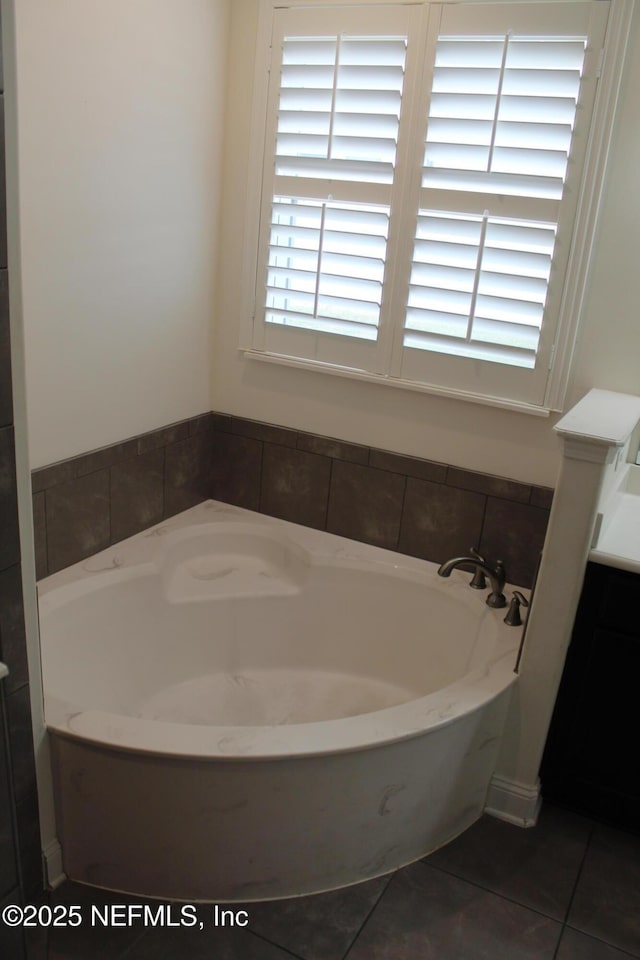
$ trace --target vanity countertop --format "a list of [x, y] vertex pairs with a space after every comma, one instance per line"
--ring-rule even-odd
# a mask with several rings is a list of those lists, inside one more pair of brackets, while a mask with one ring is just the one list
[[588, 559], [595, 562], [625, 570], [640, 573], [640, 466], [629, 464], [618, 486], [607, 500], [598, 516], [597, 535]]

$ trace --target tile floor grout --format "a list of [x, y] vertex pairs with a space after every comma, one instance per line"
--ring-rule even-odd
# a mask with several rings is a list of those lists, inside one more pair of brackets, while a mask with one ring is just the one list
[[562, 933], [567, 929], [588, 936], [595, 941], [605, 947], [616, 950], [620, 953], [621, 957], [627, 958], [631, 958], [631, 960], [638, 960], [640, 957], [640, 952], [636, 953], [631, 953], [620, 947], [616, 947], [608, 941], [592, 933], [586, 934], [580, 928], [575, 927], [568, 923], [564, 923], [562, 927]]
[[342, 960], [348, 960], [348, 956], [355, 945], [361, 933], [379, 905], [382, 898], [388, 889], [397, 871], [395, 871], [389, 875], [388, 879], [376, 900], [371, 907], [350, 943], [347, 949], [342, 956]]
[[294, 960], [305, 960], [304, 956], [279, 943], [275, 940], [268, 937], [263, 934], [249, 930], [249, 935], [266, 944], [273, 947], [289, 956]]
[[425, 863], [422, 858], [415, 863], [421, 863], [430, 868], [441, 872], [449, 876], [475, 887], [480, 890], [493, 896], [499, 897], [506, 902], [526, 909], [544, 918], [560, 924], [564, 926], [565, 920], [559, 919], [541, 909], [525, 904], [518, 900], [496, 890], [477, 881], [470, 880], [461, 874], [438, 865]]
[[571, 910], [590, 848], [597, 826], [596, 822], [592, 822], [581, 861], [578, 867], [572, 890], [566, 907], [560, 936], [554, 953], [553, 960], [556, 960], [561, 946], [563, 935], [566, 928], [577, 930], [579, 928], [571, 927], [568, 922]]

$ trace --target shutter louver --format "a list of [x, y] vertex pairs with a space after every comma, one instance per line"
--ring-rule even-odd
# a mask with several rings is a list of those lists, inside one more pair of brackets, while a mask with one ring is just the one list
[[524, 39], [507, 36], [500, 40], [489, 38], [440, 38], [437, 45], [432, 95], [426, 139], [423, 186], [461, 190], [560, 199], [566, 171], [585, 49], [585, 40]]
[[[378, 337], [389, 224], [389, 185], [393, 183], [406, 52], [406, 38], [340, 36], [284, 38], [278, 113], [275, 165], [275, 195], [272, 207], [266, 297], [265, 322], [320, 333], [373, 341]], [[364, 197], [370, 202], [349, 202]]]
[[[525, 38], [508, 35], [501, 37], [441, 37], [437, 40], [432, 93], [426, 133], [421, 202], [414, 250], [404, 340], [405, 347], [529, 368], [535, 367], [557, 229], [559, 205], [564, 188], [586, 44], [585, 39]], [[527, 216], [531, 199], [538, 201], [548, 220], [531, 220]], [[478, 193], [488, 208], [476, 213]], [[447, 191], [455, 191], [455, 200], [447, 200]]]
[[391, 184], [393, 176], [403, 83], [406, 43], [404, 39], [359, 38], [338, 36], [334, 38], [288, 38], [284, 39], [276, 153], [276, 176], [347, 180]]
[[300, 328], [372, 340], [376, 339], [382, 293], [388, 224], [388, 213], [375, 209], [293, 198], [275, 197], [273, 208], [267, 286], [266, 321]]
[[[555, 224], [526, 224], [494, 218], [443, 214], [420, 210], [405, 329], [405, 346], [462, 356], [475, 357], [526, 367], [534, 367], [555, 238]], [[492, 343], [497, 349], [491, 354]]]

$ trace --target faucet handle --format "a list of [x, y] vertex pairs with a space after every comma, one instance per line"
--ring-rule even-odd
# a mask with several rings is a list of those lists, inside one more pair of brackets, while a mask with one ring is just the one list
[[[475, 573], [469, 585], [475, 589], [486, 589], [486, 577], [482, 570], [478, 567], [476, 567]], [[485, 559], [478, 551], [475, 547], [471, 547], [469, 550], [470, 555], [483, 563], [486, 563]]]
[[507, 625], [518, 626], [523, 623], [520, 613], [520, 605], [528, 607], [529, 603], [522, 593], [519, 591], [515, 590], [507, 613], [503, 620]]

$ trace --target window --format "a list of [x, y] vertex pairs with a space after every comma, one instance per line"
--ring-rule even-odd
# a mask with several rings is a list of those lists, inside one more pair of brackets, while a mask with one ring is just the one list
[[274, 9], [255, 294], [250, 353], [314, 365], [321, 369], [534, 410], [549, 408], [555, 349], [562, 340], [565, 369], [576, 317], [567, 315], [567, 281], [602, 54], [609, 2], [491, 3], [297, 5]]

